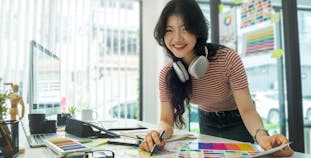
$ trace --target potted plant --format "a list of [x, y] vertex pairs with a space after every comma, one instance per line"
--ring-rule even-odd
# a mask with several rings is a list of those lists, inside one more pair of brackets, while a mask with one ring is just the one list
[[8, 109], [6, 105], [5, 104], [7, 97], [8, 99], [8, 94], [4, 93], [0, 93], [0, 120], [3, 120], [3, 116], [5, 116], [7, 112]]
[[71, 115], [73, 119], [74, 118], [76, 117], [76, 114], [78, 110], [76, 106], [72, 105], [73, 106], [68, 107], [68, 111]]

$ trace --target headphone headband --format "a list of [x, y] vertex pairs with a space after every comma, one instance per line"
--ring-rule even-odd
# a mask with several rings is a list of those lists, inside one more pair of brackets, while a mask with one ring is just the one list
[[188, 67], [188, 71], [182, 63], [181, 61], [177, 61], [173, 63], [173, 68], [178, 77], [180, 81], [184, 83], [185, 82], [190, 78], [188, 74], [197, 79], [203, 77], [207, 71], [207, 70], [209, 63], [208, 58], [207, 60], [208, 54], [208, 50], [206, 46], [205, 46], [204, 50], [205, 52], [205, 56], [202, 55], [197, 57], [192, 60]]

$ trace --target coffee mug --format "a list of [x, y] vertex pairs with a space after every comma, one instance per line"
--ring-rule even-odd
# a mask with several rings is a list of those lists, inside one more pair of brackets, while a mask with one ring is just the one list
[[82, 109], [81, 112], [81, 120], [85, 121], [89, 121], [96, 120], [98, 116], [97, 112], [91, 109]]

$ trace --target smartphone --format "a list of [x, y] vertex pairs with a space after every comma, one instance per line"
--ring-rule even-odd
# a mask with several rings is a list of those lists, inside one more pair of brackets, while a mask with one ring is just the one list
[[123, 138], [119, 138], [115, 139], [112, 139], [108, 140], [109, 145], [110, 144], [121, 145], [131, 146], [135, 146], [138, 147], [139, 145], [139, 143], [140, 145], [142, 141], [140, 140], [131, 139]]

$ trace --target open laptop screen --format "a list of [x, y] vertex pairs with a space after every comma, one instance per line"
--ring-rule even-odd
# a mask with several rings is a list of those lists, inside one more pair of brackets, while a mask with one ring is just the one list
[[29, 73], [29, 99], [30, 113], [45, 113], [47, 117], [56, 117], [56, 114], [60, 112], [61, 88], [61, 62], [59, 57], [53, 52], [46, 47], [33, 40], [31, 42], [30, 58], [30, 62]]

